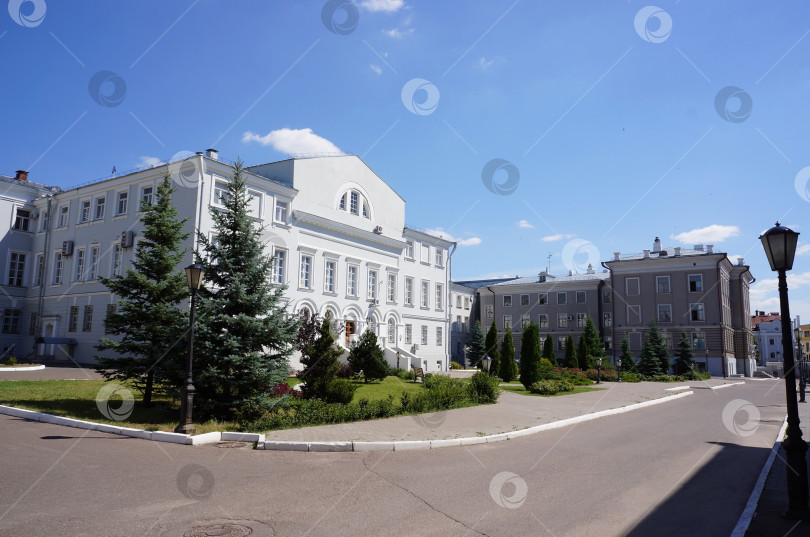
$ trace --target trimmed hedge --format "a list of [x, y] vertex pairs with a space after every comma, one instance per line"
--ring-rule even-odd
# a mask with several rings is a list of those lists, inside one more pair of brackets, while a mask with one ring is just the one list
[[575, 387], [574, 385], [566, 380], [541, 380], [534, 383], [529, 387], [529, 391], [534, 394], [545, 395], [554, 395], [560, 392], [573, 391]]

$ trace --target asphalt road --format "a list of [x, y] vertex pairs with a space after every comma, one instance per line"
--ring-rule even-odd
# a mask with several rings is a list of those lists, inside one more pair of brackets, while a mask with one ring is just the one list
[[0, 416], [0, 536], [188, 536], [223, 535], [282, 536], [490, 535], [608, 536], [729, 535], [742, 511], [785, 415], [783, 384], [766, 380], [712, 391], [696, 389], [694, 395], [667, 403], [505, 442], [425, 451], [373, 453], [305, 453], [254, 451], [246, 448], [218, 446], [188, 447], [119, 437]]

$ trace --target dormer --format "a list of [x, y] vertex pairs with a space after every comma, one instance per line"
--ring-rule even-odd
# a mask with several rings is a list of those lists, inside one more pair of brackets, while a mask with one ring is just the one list
[[372, 216], [371, 206], [366, 194], [358, 188], [354, 187], [350, 187], [342, 192], [337, 202], [337, 209], [348, 213], [352, 215], [359, 216], [371, 220]]

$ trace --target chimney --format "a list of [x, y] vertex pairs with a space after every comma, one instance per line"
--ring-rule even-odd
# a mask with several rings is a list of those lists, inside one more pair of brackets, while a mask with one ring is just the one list
[[595, 270], [593, 268], [592, 264], [589, 263], [587, 270], [587, 274], [595, 274]]
[[573, 270], [569, 270], [569, 271], [568, 275], [571, 276], [573, 276], [574, 272], [573, 274]]
[[694, 250], [699, 251], [704, 251], [704, 248], [702, 244], [695, 244], [694, 246]]
[[621, 253], [619, 252], [614, 252], [614, 261], [619, 261]]
[[30, 172], [23, 170], [17, 170], [16, 172], [15, 179], [19, 181], [24, 182], [28, 180], [28, 173]]
[[213, 160], [218, 160], [218, 152], [216, 149], [208, 148], [210, 149], [206, 149], [205, 153], [207, 157]]
[[681, 247], [675, 247], [674, 250], [674, 255], [675, 257], [679, 257], [681, 254]]
[[644, 259], [649, 259], [650, 257], [650, 250], [646, 249], [644, 250], [643, 251], [643, 255]]
[[659, 237], [655, 237], [653, 249], [652, 251], [655, 252], [660, 252], [661, 250], [661, 242]]
[[744, 258], [742, 257], [738, 257], [737, 260], [737, 265], [740, 266], [744, 266]]
[[711, 244], [707, 244], [706, 247], [706, 251], [708, 254], [712, 254], [713, 252], [713, 245]]

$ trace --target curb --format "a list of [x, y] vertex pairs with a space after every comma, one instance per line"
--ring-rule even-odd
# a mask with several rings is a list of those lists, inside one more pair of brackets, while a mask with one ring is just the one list
[[44, 365], [37, 365], [35, 366], [8, 367], [0, 368], [0, 372], [18, 372], [31, 371], [42, 370], [47, 367]]
[[359, 441], [331, 442], [315, 442], [266, 440], [257, 445], [257, 449], [277, 451], [306, 451], [310, 452], [341, 451], [367, 452], [372, 451], [399, 451], [422, 450], [490, 443], [514, 439], [535, 434], [544, 431], [592, 420], [611, 415], [615, 415], [693, 395], [692, 390], [665, 397], [613, 409], [609, 409], [506, 433], [502, 433], [485, 436], [440, 440], [364, 442]]
[[730, 383], [718, 385], [716, 386], [710, 387], [711, 390], [715, 390], [738, 385], [743, 385], [746, 383], [743, 381], [740, 382]]
[[780, 430], [777, 435], [772, 449], [764, 465], [756, 482], [746, 505], [730, 537], [744, 537], [755, 514], [758, 503], [776, 456], [782, 444], [782, 439], [785, 433], [787, 426], [787, 417], [786, 417]]

